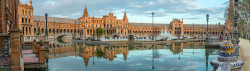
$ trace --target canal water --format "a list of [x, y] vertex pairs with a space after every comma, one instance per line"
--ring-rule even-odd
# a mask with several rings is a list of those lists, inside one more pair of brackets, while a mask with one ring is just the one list
[[48, 49], [47, 47], [46, 62], [47, 68], [31, 69], [25, 69], [25, 71], [210, 71], [213, 69], [209, 62], [212, 60], [217, 59], [219, 53], [219, 49], [205, 48], [204, 46], [205, 42], [194, 42], [174, 43], [170, 43], [159, 45], [121, 45], [113, 46], [97, 45], [93, 45], [77, 43], [73, 43], [69, 41], [67, 42], [50, 42]]

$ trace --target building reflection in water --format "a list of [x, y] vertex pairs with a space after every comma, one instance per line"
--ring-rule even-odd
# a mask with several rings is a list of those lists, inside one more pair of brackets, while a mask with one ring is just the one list
[[[89, 62], [89, 58], [91, 57], [95, 58], [93, 57], [97, 57], [101, 58], [101, 57], [109, 60], [110, 61], [114, 60], [117, 56], [117, 54], [123, 54], [124, 59], [125, 63], [127, 58], [128, 53], [128, 49], [129, 50], [127, 46], [118, 46], [120, 47], [114, 46], [108, 47], [96, 45], [97, 46], [91, 45], [93, 46], [88, 46], [84, 45], [87, 47], [79, 49], [82, 51], [79, 56], [83, 57], [85, 63], [86, 69], [87, 67]], [[94, 65], [94, 62], [93, 63]]]
[[[123, 56], [124, 61], [126, 64], [127, 57], [129, 53], [129, 50], [147, 50], [151, 49], [152, 51], [152, 69], [154, 69], [154, 61], [156, 58], [160, 58], [160, 52], [158, 52], [158, 49], [168, 49], [172, 52], [171, 54], [175, 55], [179, 55], [179, 60], [181, 59], [180, 55], [183, 55], [183, 49], [201, 49], [205, 49], [206, 55], [206, 67], [208, 63], [207, 64], [209, 54], [213, 54], [216, 55], [215, 51], [210, 51], [204, 48], [204, 43], [198, 42], [186, 42], [184, 43], [168, 43], [164, 45], [125, 45], [113, 46], [95, 45], [84, 44], [76, 43], [50, 43], [49, 52], [48, 58], [50, 59], [59, 58], [67, 56], [78, 56], [83, 58], [85, 65], [86, 69], [89, 64], [89, 60], [92, 56], [93, 60], [93, 65], [95, 65], [95, 57], [99, 58], [103, 58], [111, 62], [112, 61], [115, 59], [116, 59], [118, 54], [122, 54]], [[195, 54], [195, 50], [191, 53]], [[206, 69], [207, 71], [207, 66]]]

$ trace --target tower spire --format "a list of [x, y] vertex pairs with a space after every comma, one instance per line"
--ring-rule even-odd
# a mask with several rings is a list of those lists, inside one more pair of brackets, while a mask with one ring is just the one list
[[31, 7], [32, 5], [32, 0], [29, 1], [30, 5]]
[[88, 9], [86, 7], [86, 3], [85, 5], [85, 9]]
[[88, 17], [88, 10], [87, 12], [86, 3], [85, 5], [85, 9], [84, 10], [83, 17]]
[[123, 20], [127, 20], [126, 10], [125, 10], [123, 18]]
[[110, 12], [111, 14], [111, 10], [110, 8]]

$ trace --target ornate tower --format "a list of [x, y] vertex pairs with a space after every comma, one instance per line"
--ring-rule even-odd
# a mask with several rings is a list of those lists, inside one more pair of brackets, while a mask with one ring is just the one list
[[123, 34], [125, 34], [126, 35], [128, 31], [127, 29], [128, 25], [128, 19], [126, 14], [126, 10], [125, 10], [123, 18], [123, 20], [125, 28]]
[[233, 28], [234, 16], [234, 10], [233, 5], [234, 7], [233, 3], [234, 5], [234, 1], [232, 0], [229, 1], [228, 13], [228, 17], [226, 21], [225, 22], [225, 33], [227, 36], [231, 36], [233, 32], [234, 26]]
[[88, 17], [88, 15], [89, 17], [88, 12], [85, 4], [85, 7], [83, 17]]
[[20, 16], [18, 16], [20, 20], [18, 23], [21, 25], [19, 26], [17, 26], [21, 29], [23, 36], [33, 36], [34, 35], [34, 31], [32, 31], [32, 24], [34, 24], [33, 21], [33, 10], [32, 1], [31, 0], [29, 1], [30, 5], [26, 4], [23, 4], [19, 3], [18, 8], [18, 12], [19, 10], [18, 15]]
[[124, 21], [128, 22], [127, 15], [126, 14], [126, 10], [125, 10], [123, 18]]
[[235, 21], [234, 20], [234, 9], [233, 7], [234, 5], [233, 6], [234, 2], [233, 0], [230, 0], [230, 4], [228, 10], [228, 20], [231, 22]]

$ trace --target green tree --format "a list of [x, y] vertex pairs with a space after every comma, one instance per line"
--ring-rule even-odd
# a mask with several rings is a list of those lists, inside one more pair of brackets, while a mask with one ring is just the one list
[[[239, 14], [239, 21], [237, 25], [238, 25], [237, 28], [238, 26], [238, 31], [240, 35], [246, 35], [248, 30], [250, 30], [250, 29], [248, 29], [250, 26], [250, 7], [249, 9], [250, 5], [250, 0], [242, 0], [238, 1], [238, 6], [237, 11]], [[233, 16], [234, 13], [232, 8], [231, 10], [230, 7], [228, 7], [225, 11], [224, 17], [226, 18], [229, 17], [229, 19], [233, 20], [234, 17], [233, 18], [234, 14]], [[227, 6], [230, 6], [228, 1], [227, 3], [226, 1], [225, 5]], [[235, 21], [231, 21], [233, 22]]]
[[237, 3], [239, 3], [238, 7], [239, 6], [238, 8], [239, 18], [238, 31], [240, 35], [247, 35], [247, 31], [250, 30], [249, 28], [250, 26], [250, 7], [249, 9], [250, 5], [250, 0], [242, 0]]
[[105, 54], [106, 53], [102, 52], [101, 48], [97, 48], [97, 52], [96, 53], [98, 58], [102, 58]]
[[99, 27], [99, 28], [96, 29], [97, 39], [100, 40], [100, 38], [104, 33], [104, 29]]

